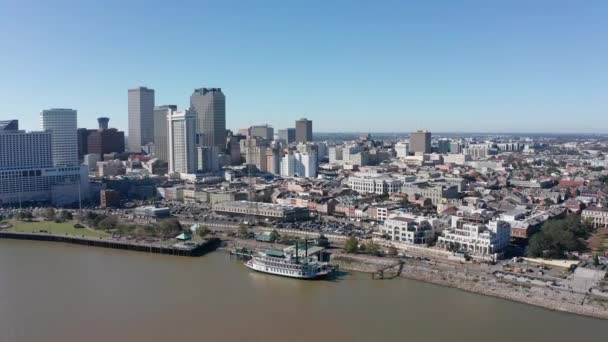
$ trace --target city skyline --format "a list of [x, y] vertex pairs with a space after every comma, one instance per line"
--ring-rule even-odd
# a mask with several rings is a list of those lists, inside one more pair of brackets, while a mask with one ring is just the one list
[[[602, 22], [608, 14], [608, 3], [597, 1], [586, 2], [584, 6], [558, 1], [492, 3], [473, 1], [458, 4], [406, 3], [388, 2], [383, 6], [362, 2], [342, 2], [281, 5], [280, 1], [266, 6], [209, 2], [146, 6], [109, 1], [102, 4], [65, 1], [36, 5], [23, 1], [0, 4], [0, 38], [6, 45], [0, 60], [0, 73], [5, 81], [0, 84], [0, 98], [5, 105], [0, 119], [17, 118], [25, 130], [36, 130], [38, 113], [45, 108], [73, 108], [79, 112], [79, 127], [95, 127], [97, 116], [109, 116], [117, 129], [127, 131], [127, 90], [142, 85], [156, 90], [156, 104], [175, 103], [181, 111], [189, 108], [189, 93], [200, 87], [221, 87], [227, 95], [226, 128], [232, 130], [268, 122], [276, 129], [292, 127], [293, 120], [304, 116], [315, 122], [315, 132], [408, 132], [423, 128], [435, 132], [523, 132], [608, 133], [608, 106], [604, 98], [608, 91], [607, 50], [603, 41], [608, 29]], [[158, 47], [163, 45], [188, 46], [189, 54], [177, 62], [158, 53]], [[180, 25], [152, 26], [145, 24], [164, 19], [168, 15], [180, 15]], [[134, 32], [146, 28], [147, 35], [133, 40]], [[192, 37], [200, 37], [205, 43], [192, 47]], [[112, 21], [112, 27], [103, 24]]]

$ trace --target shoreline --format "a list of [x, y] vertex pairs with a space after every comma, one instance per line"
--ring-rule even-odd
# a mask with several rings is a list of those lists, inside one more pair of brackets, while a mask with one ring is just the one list
[[[399, 277], [445, 287], [453, 288], [471, 293], [498, 298], [515, 302], [536, 306], [544, 309], [603, 320], [608, 320], [608, 301], [597, 302], [587, 295], [572, 293], [534, 286], [525, 286], [521, 284], [515, 284], [500, 280], [490, 275], [481, 276], [451, 271], [443, 271], [417, 265], [410, 265], [406, 263]], [[366, 273], [374, 273], [376, 269], [394, 264], [395, 260], [390, 259], [372, 260], [368, 256], [364, 257], [342, 254], [333, 255], [331, 263], [339, 265], [340, 269]]]
[[[488, 296], [534, 306], [553, 311], [571, 314], [603, 320], [608, 320], [608, 300], [598, 300], [587, 294], [581, 294], [522, 284], [517, 284], [499, 279], [490, 274], [479, 274], [471, 273], [463, 268], [464, 272], [452, 269], [439, 270], [439, 266], [424, 265], [411, 261], [406, 261], [400, 271], [396, 276], [412, 280], [455, 289], [480, 295]], [[190, 251], [180, 250], [171, 247], [171, 252], [156, 251], [153, 247], [146, 245], [112, 241], [46, 234], [4, 232], [0, 231], [0, 239], [6, 239], [29, 240], [75, 244], [84, 246], [128, 250], [140, 252], [193, 257], [203, 255], [218, 250], [229, 254], [231, 246], [238, 244], [256, 248], [268, 244], [242, 240], [221, 240], [217, 238], [212, 239]], [[331, 254], [330, 263], [344, 270], [372, 274], [376, 273], [379, 269], [390, 268], [398, 263], [397, 259], [373, 257], [366, 255], [354, 255], [337, 252]]]

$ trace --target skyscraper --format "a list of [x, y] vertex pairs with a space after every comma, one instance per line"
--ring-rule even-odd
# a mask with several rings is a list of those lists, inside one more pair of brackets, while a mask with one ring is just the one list
[[254, 137], [258, 137], [271, 141], [274, 139], [274, 129], [273, 127], [266, 124], [264, 125], [259, 125], [251, 126], [249, 129], [249, 136]]
[[154, 108], [154, 157], [160, 160], [164, 161], [168, 161], [169, 156], [168, 149], [168, 140], [167, 136], [168, 132], [167, 125], [169, 115], [177, 110], [177, 105], [162, 105]]
[[191, 174], [196, 172], [197, 168], [196, 143], [196, 118], [195, 114], [189, 111], [176, 111], [167, 116], [169, 155], [169, 173], [187, 173]]
[[196, 124], [196, 128], [198, 144], [204, 146], [217, 146], [221, 149], [225, 149], [226, 137], [226, 119], [225, 96], [222, 92], [221, 88], [196, 88], [190, 98], [190, 108], [195, 114], [197, 119]]
[[55, 108], [41, 111], [41, 126], [43, 130], [51, 132], [51, 141], [53, 165], [58, 166], [71, 166], [78, 165], [78, 149], [77, 126], [77, 114], [76, 110], [70, 109]]
[[415, 154], [424, 154], [431, 153], [431, 132], [419, 130], [410, 134], [410, 145], [409, 151]]
[[307, 142], [312, 142], [313, 138], [312, 127], [312, 121], [305, 118], [296, 121], [296, 142], [300, 143]]
[[128, 151], [140, 153], [143, 145], [154, 142], [154, 120], [153, 116], [155, 99], [155, 90], [144, 87], [133, 88], [128, 90]]
[[278, 140], [279, 140], [287, 144], [291, 144], [291, 143], [295, 142], [296, 136], [296, 132], [295, 128], [288, 128], [284, 129], [279, 129], [278, 132]]
[[[86, 168], [76, 165], [63, 166], [59, 168], [54, 166], [53, 153], [53, 132], [58, 132], [49, 130], [42, 132], [27, 132], [18, 130], [18, 123], [15, 119], [10, 125], [0, 125], [0, 204], [13, 204], [32, 201], [36, 202], [49, 201], [55, 205], [71, 204], [88, 195], [88, 177]], [[46, 116], [47, 120], [52, 121], [50, 116]], [[73, 148], [77, 148], [74, 143]]]

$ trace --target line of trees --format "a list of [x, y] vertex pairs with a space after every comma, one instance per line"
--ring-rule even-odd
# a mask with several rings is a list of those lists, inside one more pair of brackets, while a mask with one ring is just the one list
[[541, 230], [530, 238], [527, 254], [532, 257], [555, 258], [565, 258], [568, 252], [583, 252], [587, 250], [587, 245], [585, 240], [589, 237], [593, 230], [592, 226], [580, 220], [578, 216], [572, 215], [564, 219], [547, 221], [542, 225]]

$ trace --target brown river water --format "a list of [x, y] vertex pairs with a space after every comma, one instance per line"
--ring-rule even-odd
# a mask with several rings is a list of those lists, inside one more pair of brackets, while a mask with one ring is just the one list
[[187, 258], [33, 241], [0, 240], [0, 342], [31, 341], [285, 341], [493, 341], [599, 341], [608, 339], [608, 321], [555, 312], [527, 305], [405, 279], [372, 280], [370, 275], [359, 273], [348, 274], [335, 281], [302, 281], [255, 273], [221, 251], [199, 258]]

